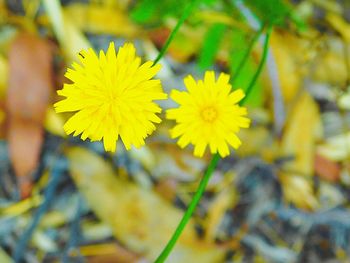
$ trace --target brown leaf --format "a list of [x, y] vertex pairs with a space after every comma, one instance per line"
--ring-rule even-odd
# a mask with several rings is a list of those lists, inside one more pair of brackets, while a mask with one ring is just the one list
[[7, 135], [9, 146], [10, 156], [14, 170], [18, 180], [22, 198], [28, 196], [31, 190], [31, 180], [27, 177], [37, 166], [43, 141], [43, 123], [47, 106], [49, 102], [50, 93], [52, 89], [52, 79], [51, 68], [52, 52], [48, 42], [32, 35], [21, 33], [16, 38], [12, 44], [9, 53], [9, 83], [6, 101], [7, 118]]
[[162, 28], [158, 28], [154, 30], [149, 32], [149, 36], [150, 38], [157, 47], [160, 48], [164, 45], [166, 41], [169, 36], [170, 32], [171, 32], [170, 29], [164, 27]]
[[320, 177], [328, 181], [335, 182], [339, 181], [340, 175], [340, 169], [339, 165], [335, 162], [328, 159], [319, 154], [317, 154], [316, 153], [314, 162], [315, 168], [315, 173]]

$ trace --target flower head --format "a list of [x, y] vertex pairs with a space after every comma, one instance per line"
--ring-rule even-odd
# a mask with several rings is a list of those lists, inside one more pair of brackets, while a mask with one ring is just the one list
[[211, 153], [218, 153], [223, 157], [229, 155], [230, 151], [228, 145], [232, 146], [233, 148], [237, 149], [241, 143], [236, 134], [241, 128], [248, 128], [250, 124], [250, 120], [245, 117], [247, 114], [247, 109], [236, 104], [245, 96], [241, 89], [231, 92], [231, 86], [229, 83], [229, 75], [221, 73], [217, 81], [215, 79], [215, 75], [213, 71], [207, 71], [204, 77], [204, 81], [200, 80], [197, 83], [190, 74], [183, 80], [188, 91], [181, 92], [174, 89], [170, 95], [173, 100], [179, 104], [178, 108], [167, 110], [166, 114], [168, 119], [172, 119], [176, 121], [176, 125], [170, 132], [172, 138], [180, 137], [178, 141], [179, 146], [183, 148], [190, 143], [194, 145], [194, 155], [201, 157], [204, 153], [207, 146], [209, 146]]
[[167, 94], [163, 93], [160, 80], [151, 80], [160, 69], [160, 65], [155, 65], [150, 61], [141, 65], [141, 59], [136, 54], [135, 48], [132, 43], [127, 43], [120, 47], [117, 53], [112, 41], [106, 54], [101, 50], [98, 57], [91, 48], [79, 53], [80, 64], [74, 62], [65, 75], [73, 83], [64, 85], [63, 89], [58, 91], [58, 94], [67, 98], [55, 103], [56, 112], [76, 112], [65, 124], [64, 129], [67, 134], [74, 133], [74, 137], [80, 134], [83, 140], [89, 137], [92, 141], [103, 140], [105, 151], [115, 151], [119, 135], [127, 150], [133, 145], [137, 147], [144, 145], [144, 139], [156, 129], [154, 123], [160, 123], [161, 119], [155, 114], [161, 112], [161, 108], [153, 101], [167, 98]]

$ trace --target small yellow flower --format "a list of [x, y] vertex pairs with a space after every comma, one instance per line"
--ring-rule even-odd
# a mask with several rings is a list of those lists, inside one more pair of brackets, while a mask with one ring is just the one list
[[155, 65], [150, 61], [141, 65], [141, 58], [136, 55], [135, 47], [131, 43], [127, 43], [120, 47], [117, 54], [112, 41], [106, 54], [101, 50], [98, 57], [91, 48], [79, 53], [80, 64], [74, 62], [71, 69], [67, 69], [66, 77], [71, 80], [72, 84], [64, 84], [63, 90], [58, 90], [58, 94], [67, 98], [55, 103], [56, 112], [77, 112], [64, 124], [64, 129], [67, 134], [74, 133], [74, 137], [80, 134], [83, 140], [89, 138], [93, 141], [103, 140], [105, 150], [115, 152], [116, 144], [119, 136], [128, 150], [133, 144], [136, 148], [145, 144], [144, 139], [156, 129], [154, 123], [160, 123], [161, 119], [155, 113], [161, 113], [161, 109], [153, 100], [166, 99], [167, 95], [163, 92], [160, 80], [151, 80], [160, 69], [160, 65]]
[[204, 77], [204, 81], [200, 80], [197, 83], [190, 74], [183, 80], [188, 91], [181, 92], [176, 90], [172, 90], [171, 98], [180, 105], [178, 108], [167, 110], [166, 114], [168, 119], [172, 119], [176, 121], [176, 125], [170, 132], [172, 138], [180, 137], [178, 141], [179, 146], [183, 148], [190, 143], [194, 145], [194, 155], [201, 157], [204, 153], [207, 146], [209, 145], [212, 154], [219, 152], [222, 157], [228, 156], [230, 152], [228, 144], [237, 149], [241, 143], [236, 134], [241, 128], [248, 128], [250, 124], [250, 120], [245, 117], [247, 114], [247, 109], [236, 104], [245, 96], [241, 89], [231, 92], [231, 86], [229, 83], [229, 75], [221, 73], [217, 81], [215, 79], [215, 73], [212, 71], [207, 71]]

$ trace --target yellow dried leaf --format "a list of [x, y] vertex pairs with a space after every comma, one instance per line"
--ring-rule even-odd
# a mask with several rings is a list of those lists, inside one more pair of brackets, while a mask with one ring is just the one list
[[[80, 148], [73, 148], [66, 151], [70, 164], [70, 171], [75, 182], [80, 191], [85, 197], [91, 207], [98, 216], [101, 219], [112, 227], [114, 234], [124, 245], [133, 251], [141, 254], [150, 260], [154, 260], [163, 248], [172, 234], [182, 216], [183, 211], [174, 207], [159, 196], [148, 189], [144, 189], [131, 182], [122, 179], [114, 174], [112, 167], [100, 157], [95, 154]], [[218, 247], [211, 243], [205, 243], [198, 240], [196, 235], [193, 221], [190, 221], [170, 257], [168, 262], [221, 262], [224, 256], [224, 251]]]
[[308, 93], [304, 92], [299, 98], [288, 119], [286, 129], [282, 139], [281, 152], [284, 156], [290, 155], [294, 155], [296, 159], [292, 162], [289, 162], [285, 168], [290, 169], [294, 169], [305, 175], [311, 175], [313, 171], [314, 149], [315, 140], [322, 137], [322, 127], [318, 107], [312, 98]]
[[207, 215], [205, 223], [205, 227], [206, 231], [205, 234], [205, 238], [208, 242], [210, 241], [215, 242], [216, 232], [226, 212], [229, 208], [234, 206], [237, 200], [237, 194], [235, 190], [231, 185], [228, 188], [222, 191], [218, 194], [210, 205]]
[[[298, 100], [289, 117], [285, 132], [282, 139], [281, 148], [281, 152], [282, 156], [293, 156], [295, 159], [286, 163], [284, 167], [285, 172], [281, 174], [282, 180], [282, 184], [286, 199], [299, 207], [311, 209], [316, 208], [317, 202], [312, 193], [311, 182], [310, 177], [312, 176], [313, 172], [314, 159], [315, 151], [314, 151], [316, 139], [321, 137], [322, 129], [318, 107], [309, 94], [308, 95], [305, 91]], [[301, 175], [305, 177], [300, 177]]]
[[278, 74], [280, 82], [282, 93], [285, 103], [292, 101], [295, 97], [300, 87], [301, 83], [301, 73], [299, 63], [296, 63], [297, 58], [302, 59], [307, 59], [300, 57], [305, 56], [305, 52], [300, 40], [294, 36], [289, 33], [285, 32], [278, 32], [274, 31], [271, 37], [271, 50], [277, 65]]
[[66, 137], [66, 133], [64, 131], [63, 126], [65, 122], [65, 120], [63, 119], [61, 114], [57, 114], [53, 108], [52, 106], [48, 108], [46, 112], [45, 122], [44, 124], [46, 129], [53, 134], [64, 137]]
[[332, 25], [334, 29], [338, 31], [345, 41], [349, 43], [350, 41], [350, 26], [341, 15], [338, 15], [330, 12], [326, 15], [325, 19]]
[[73, 22], [71, 17], [63, 14], [60, 4], [58, 0], [44, 0], [43, 2], [54, 32], [59, 42], [62, 47], [65, 54], [69, 60], [75, 60], [77, 53], [84, 49], [84, 50], [89, 48], [90, 44], [82, 33]]
[[344, 55], [340, 54], [334, 50], [323, 52], [322, 56], [318, 56], [315, 60], [313, 64], [314, 68], [312, 73], [312, 77], [319, 82], [325, 83], [329, 83], [329, 84], [338, 86], [338, 85], [342, 86], [346, 82], [348, 75], [345, 62]]
[[350, 110], [350, 93], [348, 90], [348, 92], [342, 95], [337, 102], [338, 106], [342, 109], [346, 110]]
[[55, 210], [57, 211], [51, 211], [45, 214], [45, 215], [40, 222], [40, 227], [43, 228], [57, 228], [67, 223], [68, 220], [70, 220], [69, 216], [67, 216], [64, 212]]
[[3, 216], [12, 216], [14, 217], [25, 213], [31, 209], [37, 207], [41, 204], [43, 200], [41, 196], [39, 195], [34, 195], [30, 197], [16, 203], [14, 203], [0, 210], [0, 214]]
[[[7, 83], [8, 77], [8, 65], [7, 61], [4, 57], [0, 55], [0, 98], [3, 98], [6, 92]], [[1, 119], [0, 121], [1, 123]]]
[[86, 50], [91, 47], [90, 43], [89, 42], [83, 34], [76, 26], [71, 20], [71, 18], [66, 15], [64, 15], [64, 20], [65, 32], [64, 37], [60, 42], [68, 59], [72, 60], [72, 61], [76, 59], [77, 54], [82, 50]]
[[64, 10], [65, 17], [69, 17], [74, 25], [79, 28], [79, 30], [95, 33], [104, 34], [109, 34], [122, 36], [127, 37], [132, 37], [139, 36], [140, 32], [137, 26], [131, 22], [128, 17], [126, 12], [116, 8], [112, 8], [111, 6], [95, 4], [88, 4], [90, 5], [76, 3], [67, 6]]
[[237, 153], [241, 156], [248, 156], [255, 155], [259, 153], [262, 153], [262, 151], [266, 150], [268, 142], [272, 142], [271, 133], [266, 127], [260, 126], [257, 127], [253, 127], [249, 129], [244, 129], [240, 130], [239, 134], [239, 138], [244, 142], [246, 142], [243, 147], [241, 147], [237, 149]]
[[306, 178], [299, 176], [291, 174], [285, 174], [281, 177], [281, 181], [283, 189], [283, 193], [287, 201], [288, 201], [296, 205], [297, 207], [305, 209], [313, 209], [317, 208], [318, 204], [317, 200], [313, 194], [312, 186], [311, 181]]
[[345, 160], [350, 157], [350, 133], [345, 133], [347, 134], [341, 134], [327, 139], [325, 143], [320, 144], [317, 148], [317, 152], [321, 155], [331, 160], [336, 161], [341, 161]]

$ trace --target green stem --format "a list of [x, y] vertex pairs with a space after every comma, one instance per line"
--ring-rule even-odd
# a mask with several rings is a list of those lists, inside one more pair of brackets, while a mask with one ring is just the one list
[[191, 13], [193, 9], [196, 5], [199, 0], [191, 0], [182, 14], [175, 27], [170, 34], [166, 42], [163, 46], [161, 50], [156, 58], [153, 63], [153, 65], [157, 64], [159, 61], [164, 55], [173, 39], [176, 34], [181, 26]]
[[235, 72], [233, 77], [231, 81], [231, 85], [234, 86], [234, 83], [243, 68], [248, 60], [252, 50], [255, 44], [261, 35], [265, 27], [264, 24], [256, 33], [250, 43], [247, 50], [246, 51], [243, 58], [240, 62], [237, 68], [237, 71]]
[[243, 105], [245, 101], [246, 101], [254, 86], [261, 73], [266, 61], [268, 52], [269, 42], [272, 30], [272, 26], [270, 25], [268, 28], [265, 39], [264, 44], [262, 57], [258, 66], [258, 68], [255, 74], [246, 91], [245, 90], [246, 96], [241, 100], [240, 105]]
[[214, 154], [212, 158], [204, 175], [201, 180], [196, 192], [188, 208], [170, 240], [162, 252], [156, 260], [155, 263], [163, 263], [166, 259], [172, 250], [181, 234], [187, 224], [199, 202], [204, 192], [213, 172], [215, 169], [220, 158], [218, 154]]
[[[216, 153], [212, 158], [205, 173], [200, 182], [191, 202], [184, 215], [168, 243], [154, 263], [163, 263], [167, 258], [172, 250], [191, 217], [198, 204], [215, 169], [220, 158], [219, 154]], [[250, 93], [256, 81], [260, 74], [267, 57], [268, 45], [270, 36], [272, 31], [272, 27], [270, 26], [266, 35], [263, 54], [262, 58], [259, 65], [258, 69], [251, 82], [246, 92], [246, 98]], [[240, 66], [243, 66], [242, 62]], [[242, 102], [240, 105], [244, 104]]]

